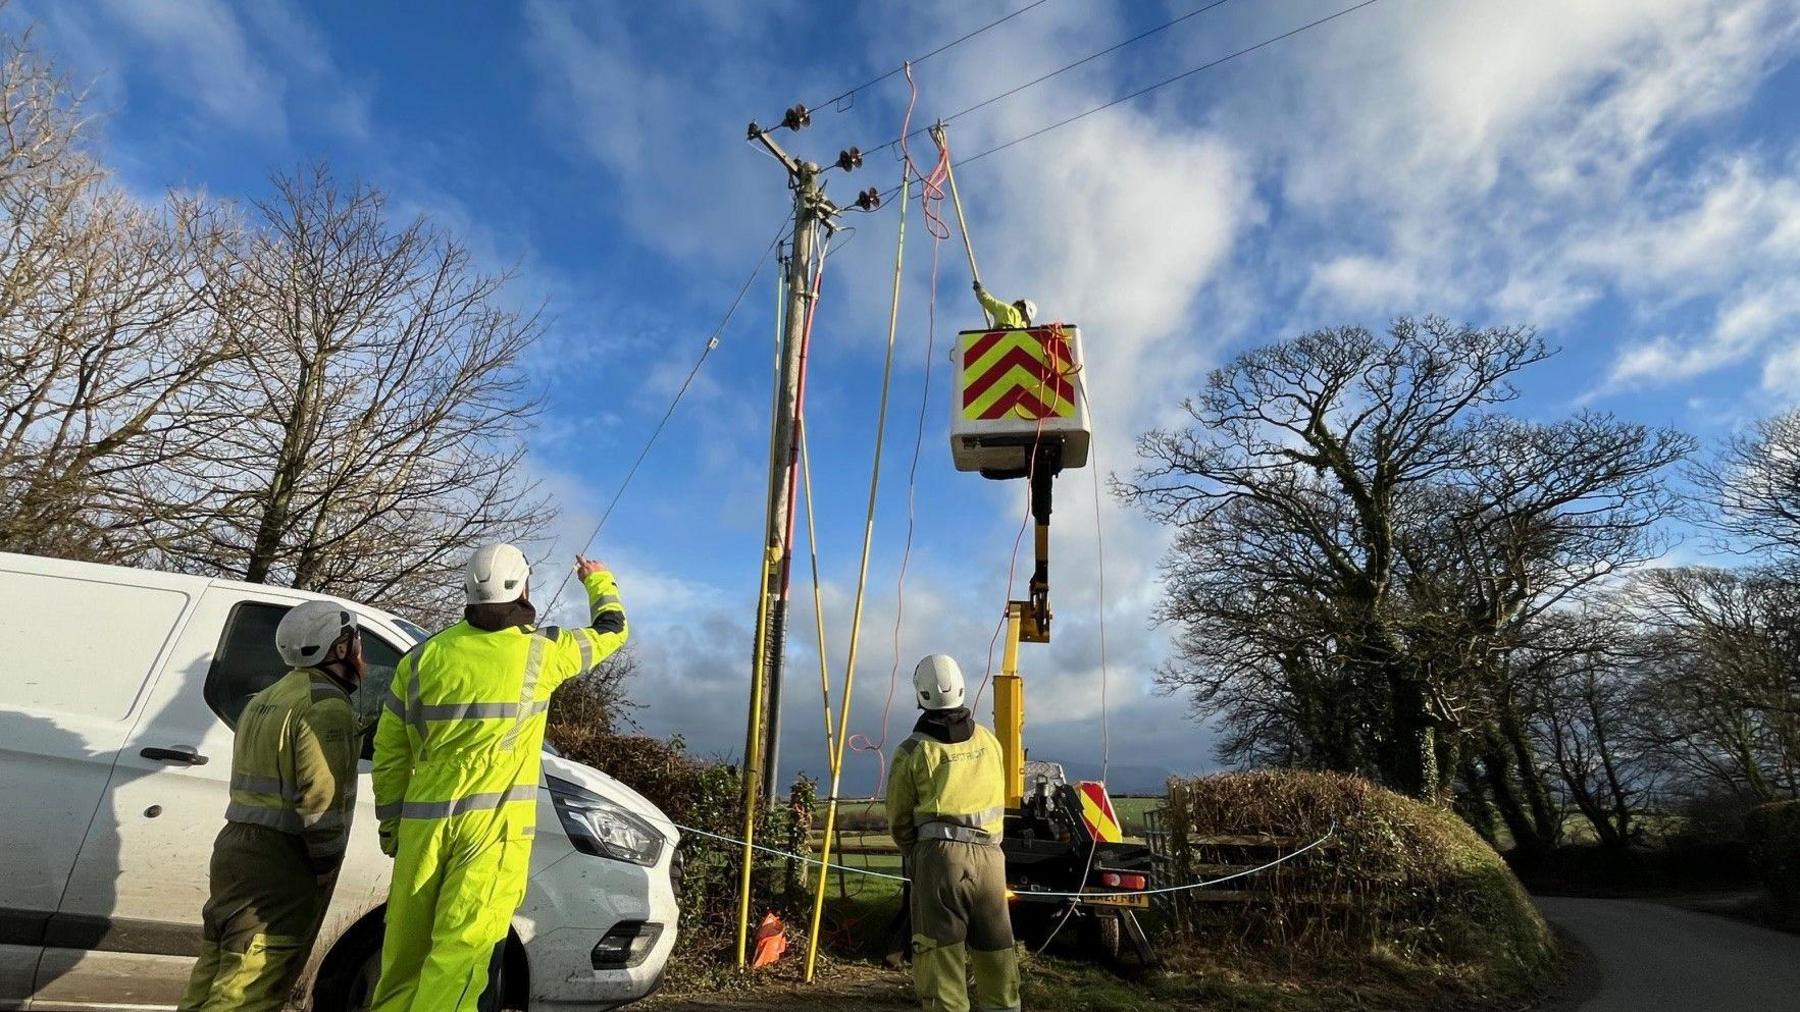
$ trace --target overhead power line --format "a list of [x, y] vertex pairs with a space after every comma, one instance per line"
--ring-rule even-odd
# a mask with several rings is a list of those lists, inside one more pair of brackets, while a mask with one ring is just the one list
[[[1187, 70], [1007, 141], [968, 157], [955, 159], [956, 164], [966, 165], [1074, 123], [1085, 118], [1214, 68], [1377, 3], [1380, 0], [1364, 0], [1356, 4]], [[883, 203], [900, 188], [894, 187], [879, 194]]]
[[[1050, 80], [1062, 74], [1150, 37], [1225, 4], [1231, 0], [1214, 0], [1195, 9], [1051, 71], [1038, 77], [983, 100], [943, 118], [942, 122], [946, 124]], [[914, 131], [903, 138], [896, 138], [873, 150], [879, 151], [926, 132], [930, 127]]]
[[997, 19], [981, 26], [922, 55], [911, 59], [882, 74], [812, 107], [818, 109], [833, 105], [860, 92], [903, 72], [908, 63], [914, 66], [974, 38], [1043, 4], [1049, 0], [1032, 0], [1034, 1]]
[[1177, 74], [988, 149], [970, 157], [958, 160], [963, 164], [967, 164], [1069, 125], [1090, 116], [1234, 60], [1334, 20], [1375, 4], [1380, 0], [1363, 0], [1361, 2], [1288, 31]]
[[[701, 351], [618, 487], [599, 520], [577, 553], [584, 554], [604, 527], [707, 359], [719, 345], [722, 336], [752, 285], [768, 262], [771, 253], [779, 246], [786, 234], [787, 223], [785, 219], [776, 235], [764, 249], [754, 268], [739, 289], [722, 318], [709, 334]], [[545, 609], [546, 616], [557, 604], [573, 572], [572, 567], [565, 575]]]

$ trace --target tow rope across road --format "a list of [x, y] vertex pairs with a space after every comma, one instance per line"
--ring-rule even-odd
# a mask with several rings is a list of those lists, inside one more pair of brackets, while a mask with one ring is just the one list
[[[1033, 897], [1083, 899], [1095, 896], [1118, 897], [1166, 895], [1214, 886], [1269, 870], [1323, 845], [1335, 836], [1335, 822], [1322, 836], [1298, 849], [1260, 865], [1217, 878], [1179, 885], [1144, 890], [1077, 893], [1030, 890], [1029, 895]], [[900, 882], [911, 882], [907, 876], [830, 863], [806, 855], [789, 852], [752, 843], [750, 849], [767, 854], [833, 870]], [[746, 846], [745, 841], [665, 820], [658, 820], [679, 831], [737, 847]]]

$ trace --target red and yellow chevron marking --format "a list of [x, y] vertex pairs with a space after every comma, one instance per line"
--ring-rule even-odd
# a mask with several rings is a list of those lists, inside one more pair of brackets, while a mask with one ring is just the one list
[[1055, 328], [1040, 328], [963, 333], [962, 412], [966, 420], [994, 420], [1011, 418], [1029, 421], [1076, 416], [1072, 354], [1067, 341]]
[[1104, 784], [1100, 782], [1082, 781], [1078, 785], [1084, 820], [1092, 834], [1102, 842], [1117, 843], [1123, 840], [1122, 830]]

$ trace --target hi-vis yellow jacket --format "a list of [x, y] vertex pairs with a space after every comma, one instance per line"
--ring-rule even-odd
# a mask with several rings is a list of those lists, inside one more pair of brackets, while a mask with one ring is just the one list
[[343, 860], [354, 808], [360, 738], [347, 691], [315, 667], [292, 670], [248, 701], [240, 716], [234, 741], [227, 821], [268, 827], [302, 838], [315, 874], [322, 875], [335, 871]]
[[576, 629], [519, 626], [488, 632], [463, 621], [414, 647], [399, 662], [376, 731], [373, 782], [384, 847], [391, 848], [401, 820], [443, 820], [464, 812], [499, 810], [509, 836], [530, 836], [534, 830], [543, 738], [550, 696], [564, 681], [591, 670], [626, 643], [628, 630], [613, 574], [601, 570], [584, 579], [593, 627]]
[[981, 304], [994, 319], [994, 327], [999, 328], [1013, 329], [1026, 327], [1026, 321], [1018, 309], [1011, 303], [1005, 302], [990, 294], [984, 289], [977, 289], [977, 297]]
[[888, 783], [887, 805], [891, 836], [904, 852], [919, 840], [932, 839], [998, 845], [1003, 833], [1005, 806], [1003, 762], [1000, 743], [990, 731], [969, 719], [965, 709], [960, 716], [973, 729], [966, 741], [948, 743], [919, 729], [897, 747]]

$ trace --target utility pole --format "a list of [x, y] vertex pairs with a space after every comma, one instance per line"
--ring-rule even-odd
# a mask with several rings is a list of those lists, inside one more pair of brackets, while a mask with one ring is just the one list
[[[797, 428], [804, 409], [806, 350], [816, 298], [815, 239], [819, 225], [830, 229], [838, 208], [824, 196], [822, 176], [827, 168], [789, 155], [767, 130], [752, 122], [747, 139], [761, 145], [785, 167], [793, 195], [793, 235], [770, 440], [770, 462], [766, 500], [765, 535], [743, 769], [744, 842], [741, 873], [737, 957], [739, 968], [746, 966], [755, 832], [759, 809], [773, 802], [780, 741], [780, 706], [793, 541], [798, 453]], [[796, 132], [809, 124], [811, 117], [803, 105], [788, 109], [780, 126]], [[861, 154], [854, 148], [842, 152], [834, 166], [848, 172], [861, 165]], [[874, 189], [858, 196], [858, 205], [871, 209], [879, 202]]]
[[755, 758], [746, 764], [746, 801], [772, 802], [775, 793], [780, 745], [780, 712], [792, 552], [797, 451], [796, 428], [804, 397], [802, 356], [815, 299], [813, 268], [815, 228], [829, 211], [819, 180], [820, 167], [809, 162], [791, 160], [766, 133], [757, 138], [788, 165], [794, 197], [794, 233], [771, 438], [771, 455], [766, 499], [764, 568], [761, 593], [765, 601], [762, 633], [756, 646], [761, 686], [753, 686], [752, 695], [761, 697], [747, 729], [746, 756]]

